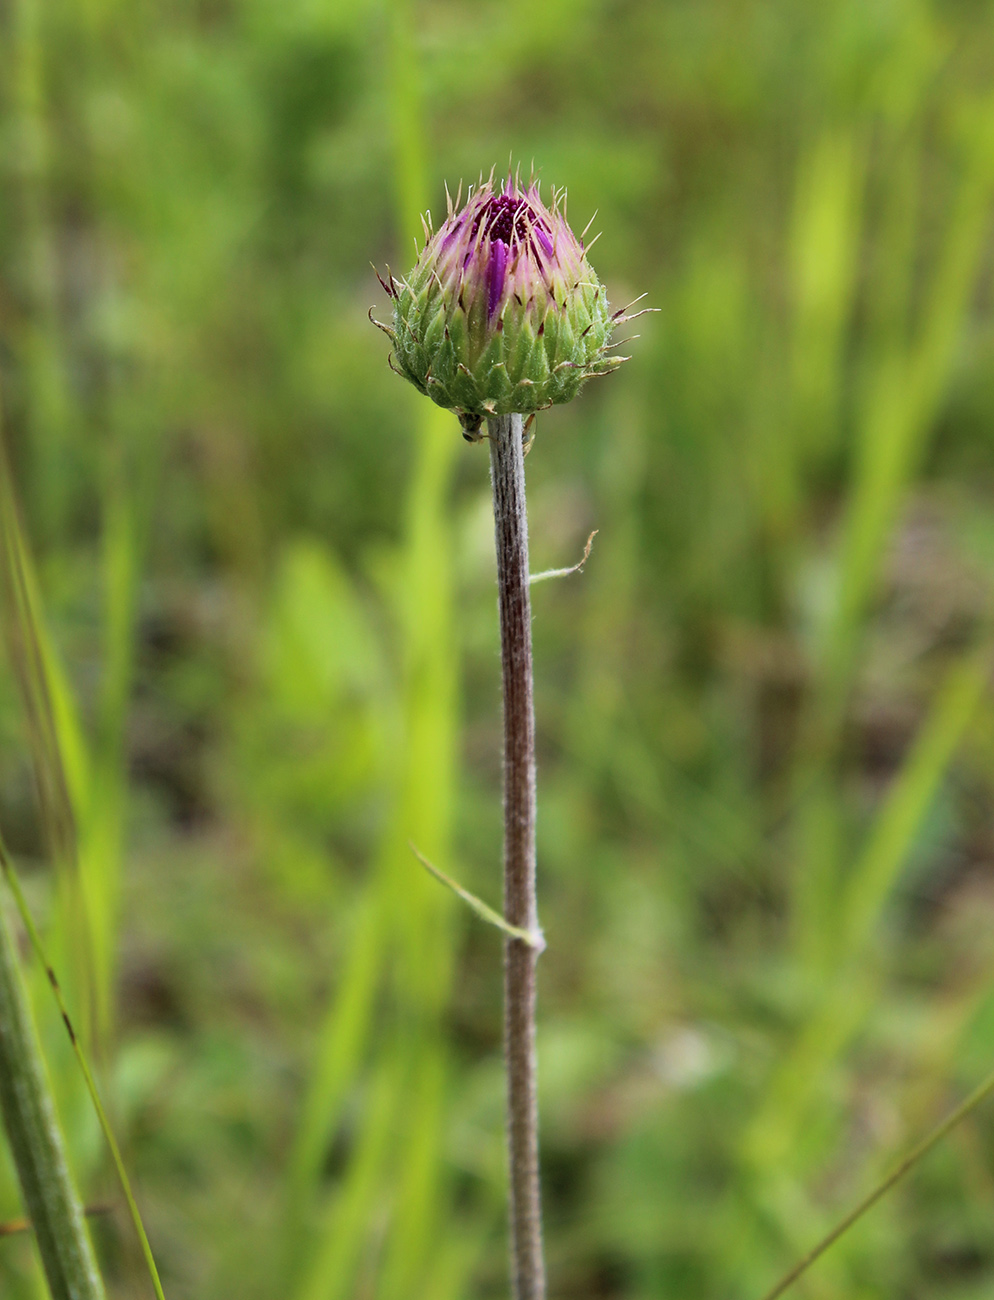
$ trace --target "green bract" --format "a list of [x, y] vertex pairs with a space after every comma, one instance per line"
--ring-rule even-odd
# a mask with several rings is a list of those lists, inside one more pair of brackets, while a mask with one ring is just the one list
[[423, 393], [458, 415], [467, 434], [473, 434], [486, 416], [529, 413], [573, 399], [586, 379], [614, 371], [627, 358], [609, 354], [612, 330], [626, 317], [623, 310], [611, 314], [604, 290], [587, 259], [583, 242], [572, 233], [560, 208], [561, 194], [554, 195], [551, 209], [542, 203], [537, 182], [523, 190], [516, 178], [495, 189], [492, 176], [457, 209], [449, 198], [447, 219], [436, 233], [425, 220], [425, 245], [408, 279], [380, 281], [394, 302], [394, 324], [381, 326], [394, 343], [391, 364]]

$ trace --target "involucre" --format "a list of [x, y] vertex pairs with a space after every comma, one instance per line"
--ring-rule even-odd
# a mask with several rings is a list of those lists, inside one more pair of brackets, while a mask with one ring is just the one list
[[393, 325], [381, 325], [393, 343], [391, 365], [432, 400], [457, 414], [467, 435], [473, 438], [485, 417], [534, 412], [573, 399], [587, 379], [611, 372], [628, 358], [610, 354], [612, 329], [627, 317], [624, 309], [611, 314], [605, 292], [588, 260], [582, 239], [575, 237], [565, 218], [562, 193], [554, 193], [551, 208], [542, 203], [537, 181], [524, 188], [515, 176], [496, 188], [492, 177], [470, 193], [464, 207], [448, 201], [448, 216], [437, 232], [424, 220], [426, 243], [408, 278], [380, 280], [395, 304]]

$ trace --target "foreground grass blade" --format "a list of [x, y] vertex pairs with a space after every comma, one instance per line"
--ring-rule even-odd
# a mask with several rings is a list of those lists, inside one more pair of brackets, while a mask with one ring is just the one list
[[870, 1209], [880, 1200], [926, 1155], [994, 1091], [994, 1072], [992, 1072], [969, 1096], [912, 1149], [887, 1177], [864, 1198], [764, 1296], [762, 1300], [777, 1300], [834, 1244]]
[[71, 1181], [62, 1140], [9, 930], [0, 912], [0, 1108], [24, 1203], [33, 1225], [52, 1300], [104, 1300], [105, 1294], [84, 1224], [82, 1208]]
[[[93, 1075], [70, 1019], [57, 977], [47, 959], [36, 927], [4, 843], [0, 839], [0, 868], [12, 893], [35, 954], [45, 970], [54, 994], [74, 1052], [80, 1067], [103, 1133], [109, 1147], [114, 1165], [158, 1300], [165, 1300], [163, 1291], [150, 1246], [116, 1139], [99, 1095]], [[77, 1292], [70, 1292], [75, 1300]], [[32, 1219], [38, 1224], [32, 1211]]]

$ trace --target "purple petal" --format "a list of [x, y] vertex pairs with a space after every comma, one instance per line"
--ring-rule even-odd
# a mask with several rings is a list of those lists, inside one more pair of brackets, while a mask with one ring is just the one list
[[488, 293], [488, 319], [491, 323], [503, 293], [508, 251], [507, 246], [502, 239], [496, 239], [491, 243], [490, 254], [487, 269]]
[[545, 232], [536, 224], [533, 228], [535, 235], [539, 241], [545, 252], [551, 258], [553, 255], [554, 249], [553, 242]]

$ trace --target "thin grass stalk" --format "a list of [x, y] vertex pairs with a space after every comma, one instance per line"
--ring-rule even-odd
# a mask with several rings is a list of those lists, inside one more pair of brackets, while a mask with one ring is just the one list
[[69, 776], [59, 742], [59, 724], [49, 677], [51, 659], [41, 623], [37, 587], [13, 482], [13, 477], [4, 439], [0, 436], [0, 610], [4, 642], [21, 697], [27, 725], [42, 824], [50, 855], [62, 877], [71, 873], [75, 863], [76, 830]]
[[762, 1300], [777, 1300], [833, 1245], [869, 1210], [906, 1176], [922, 1159], [994, 1092], [994, 1073], [987, 1076], [966, 1098], [922, 1139], [912, 1149], [881, 1182], [850, 1211], [812, 1248], [799, 1260]]
[[[532, 660], [527, 522], [524, 471], [522, 415], [512, 415], [489, 420], [501, 639], [504, 734], [504, 912], [508, 923], [533, 934], [538, 931], [536, 892], [536, 797]], [[538, 1152], [537, 1069], [535, 1041], [536, 968], [539, 949], [523, 939], [505, 937], [505, 1002], [504, 1041], [506, 1074], [512, 1281], [515, 1300], [544, 1300], [545, 1277], [542, 1241]]]
[[38, 1249], [53, 1300], [106, 1300], [84, 1223], [82, 1207], [71, 1181], [64, 1150], [9, 929], [0, 912], [0, 1108], [25, 1207], [34, 1228]]

